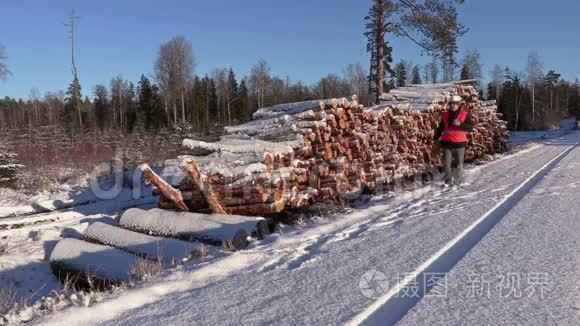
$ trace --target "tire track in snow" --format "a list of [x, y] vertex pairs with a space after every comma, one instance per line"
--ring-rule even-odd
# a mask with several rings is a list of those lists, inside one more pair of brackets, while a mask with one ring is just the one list
[[535, 185], [579, 144], [576, 142], [564, 150], [533, 173], [523, 182], [489, 210], [482, 216], [449, 242], [415, 270], [409, 274], [389, 291], [378, 299], [369, 307], [349, 321], [348, 325], [392, 325], [399, 321], [412, 307], [416, 305], [433, 286], [426, 288], [419, 286], [416, 296], [403, 295], [405, 290], [413, 284], [422, 284], [423, 277], [428, 273], [448, 273], [454, 265], [458, 263], [469, 250], [474, 246], [527, 194], [532, 190]]

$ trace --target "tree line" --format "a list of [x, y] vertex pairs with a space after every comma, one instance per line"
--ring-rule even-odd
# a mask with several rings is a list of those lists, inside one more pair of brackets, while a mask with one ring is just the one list
[[[494, 67], [488, 87], [481, 84], [484, 78], [480, 55], [477, 50], [468, 50], [460, 60], [457, 40], [469, 30], [458, 20], [458, 7], [464, 0], [372, 0], [368, 15], [364, 17], [366, 48], [369, 55], [368, 65], [357, 63], [349, 64], [339, 73], [330, 73], [311, 85], [272, 74], [267, 60], [259, 59], [247, 76], [238, 76], [231, 67], [215, 69], [207, 74], [198, 74], [195, 69], [197, 63], [191, 43], [183, 37], [177, 36], [160, 45], [150, 73], [127, 79], [121, 76], [112, 77], [108, 85], [99, 84], [85, 90], [78, 79], [82, 72], [75, 62], [75, 36], [76, 12], [72, 12], [67, 24], [71, 47], [72, 80], [66, 91], [48, 92], [43, 95], [33, 88], [27, 99], [0, 98], [0, 141], [20, 146], [20, 159], [24, 150], [31, 158], [42, 152], [52, 153], [35, 160], [47, 160], [65, 152], [85, 157], [90, 154], [94, 160], [100, 152], [110, 153], [114, 147], [122, 147], [131, 161], [149, 160], [139, 152], [177, 152], [182, 137], [216, 138], [224, 126], [247, 122], [257, 109], [282, 103], [347, 96], [356, 93], [364, 105], [378, 104], [379, 96], [390, 89], [413, 84], [448, 82], [455, 79], [475, 79], [480, 82], [479, 89], [490, 99], [495, 99], [511, 128], [519, 130], [551, 127], [559, 117], [578, 114], [578, 81], [570, 82], [561, 79], [559, 74], [552, 70], [545, 73], [537, 54], [530, 54], [526, 71], [518, 72], [509, 68]], [[393, 50], [389, 41], [395, 37], [402, 37], [417, 45], [418, 49], [430, 57], [429, 63], [417, 65], [405, 59], [393, 64]], [[5, 62], [5, 49], [0, 46], [0, 81], [12, 75]], [[148, 143], [167, 147], [156, 151], [148, 150]]]
[[519, 71], [509, 67], [503, 68], [497, 64], [492, 68], [490, 81], [487, 86], [487, 93], [488, 99], [492, 99], [497, 101], [500, 110], [504, 115], [503, 119], [507, 121], [511, 130], [532, 130], [558, 128], [561, 118], [574, 117], [580, 120], [580, 80], [568, 81], [561, 78], [561, 74], [552, 69], [545, 71], [539, 55], [536, 51], [531, 51], [528, 56], [527, 64], [523, 70]]

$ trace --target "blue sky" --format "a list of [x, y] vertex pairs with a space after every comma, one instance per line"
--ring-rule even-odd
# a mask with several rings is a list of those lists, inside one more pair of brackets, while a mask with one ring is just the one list
[[[71, 79], [69, 42], [64, 24], [73, 6], [78, 12], [77, 62], [84, 95], [92, 96], [93, 85], [100, 83], [108, 85], [111, 78], [117, 74], [136, 82], [142, 73], [150, 75], [159, 44], [181, 34], [191, 41], [198, 62], [196, 73], [207, 74], [214, 68], [231, 66], [239, 76], [247, 75], [252, 65], [260, 58], [268, 59], [274, 74], [311, 84], [329, 72], [339, 73], [349, 63], [361, 62], [366, 67], [368, 59], [363, 36], [364, 18], [371, 0], [315, 0], [275, 1], [258, 0], [236, 1], [214, 0], [118, 1], [20, 0], [1, 2], [0, 43], [6, 47], [8, 58], [7, 62], [14, 74], [7, 82], [0, 82], [0, 96], [27, 97], [31, 88], [36, 87], [42, 93], [66, 88]], [[486, 75], [495, 63], [520, 70], [524, 68], [528, 52], [533, 49], [538, 50], [546, 69], [555, 69], [568, 79], [580, 78], [580, 20], [580, 0], [545, 1], [541, 0], [467, 0], [460, 10], [460, 18], [471, 29], [458, 43], [462, 50], [475, 48], [480, 51]], [[430, 60], [413, 43], [403, 39], [396, 39], [392, 41], [396, 61], [402, 58], [420, 65]]]

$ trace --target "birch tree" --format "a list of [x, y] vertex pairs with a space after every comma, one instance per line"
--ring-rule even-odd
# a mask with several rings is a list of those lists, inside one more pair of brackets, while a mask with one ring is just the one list
[[504, 71], [500, 66], [496, 64], [491, 72], [491, 84], [495, 91], [495, 99], [499, 106], [501, 99], [503, 84], [503, 82], [505, 77], [504, 75]]
[[121, 76], [118, 76], [111, 79], [110, 83], [111, 103], [113, 116], [112, 120], [114, 125], [122, 126], [126, 125], [125, 117], [126, 113], [124, 93], [126, 86], [125, 82]]
[[368, 79], [362, 64], [357, 63], [355, 64], [350, 64], [345, 67], [343, 71], [343, 75], [350, 85], [352, 92], [357, 95], [362, 103], [370, 104], [368, 101]]
[[434, 58], [432, 62], [429, 65], [430, 70], [430, 74], [431, 82], [433, 83], [437, 83], [439, 79], [439, 66], [435, 58]]
[[224, 92], [226, 87], [227, 79], [226, 69], [214, 69], [212, 72], [212, 78], [215, 83], [216, 92], [217, 112], [217, 120], [221, 123], [225, 121], [225, 106], [223, 103], [225, 96]]
[[482, 69], [483, 65], [481, 63], [481, 56], [479, 52], [475, 49], [467, 50], [462, 60], [463, 67], [466, 67], [468, 72], [467, 77], [470, 79], [475, 79], [479, 82], [482, 78]]
[[178, 115], [177, 108], [179, 103], [181, 107], [181, 118], [184, 123], [186, 121], [185, 96], [188, 84], [196, 64], [192, 49], [191, 43], [181, 36], [175, 37], [160, 46], [157, 59], [154, 67], [156, 78], [164, 91], [164, 95], [166, 104], [171, 103], [173, 110], [173, 123], [177, 124]]
[[535, 51], [531, 51], [528, 56], [528, 60], [526, 70], [528, 78], [528, 85], [530, 89], [531, 94], [532, 114], [532, 124], [535, 125], [536, 109], [535, 111], [536, 97], [536, 87], [541, 81], [542, 75], [543, 65], [540, 60], [538, 53]]
[[252, 94], [256, 97], [258, 109], [263, 108], [264, 104], [265, 97], [269, 84], [271, 80], [270, 71], [270, 67], [265, 59], [260, 59], [256, 65], [252, 67], [250, 76], [249, 81]]

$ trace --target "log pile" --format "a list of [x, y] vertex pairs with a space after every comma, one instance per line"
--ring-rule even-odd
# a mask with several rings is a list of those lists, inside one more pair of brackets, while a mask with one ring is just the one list
[[[205, 214], [189, 212], [176, 212], [158, 209], [144, 210], [132, 207], [123, 213], [117, 226], [96, 221], [88, 227], [82, 239], [65, 238], [58, 242], [49, 258], [53, 272], [61, 282], [71, 282], [75, 287], [92, 289], [93, 285], [102, 290], [112, 284], [123, 283], [142, 278], [189, 259], [203, 257], [208, 253], [205, 244], [219, 246], [228, 251], [234, 251], [246, 248], [249, 244], [250, 237], [261, 239], [274, 231], [263, 217], [214, 214]], [[176, 198], [181, 197], [180, 191], [174, 188], [171, 192]], [[172, 187], [165, 182], [161, 182], [162, 188]], [[154, 173], [149, 177], [157, 177]]]
[[[432, 136], [440, 120], [440, 112], [446, 108], [448, 99], [455, 93], [465, 99], [465, 106], [472, 114], [475, 126], [466, 153], [467, 161], [506, 150], [507, 124], [498, 117], [496, 102], [480, 102], [473, 81], [460, 81], [447, 84], [417, 85], [396, 89], [381, 96], [382, 104], [368, 108], [361, 106], [356, 97], [284, 104], [258, 110], [253, 116], [254, 120], [243, 125], [226, 127], [226, 134], [218, 142], [210, 143], [189, 139], [183, 140], [184, 155], [176, 159], [167, 161], [160, 176], [149, 176], [152, 183], [163, 185], [155, 191], [160, 195], [159, 208], [185, 210], [197, 212], [209, 212], [245, 215], [268, 215], [287, 209], [302, 207], [321, 200], [349, 200], [364, 192], [371, 193], [402, 181], [428, 178], [430, 171], [440, 163], [440, 156], [432, 153]], [[155, 178], [164, 179], [165, 183]]]

